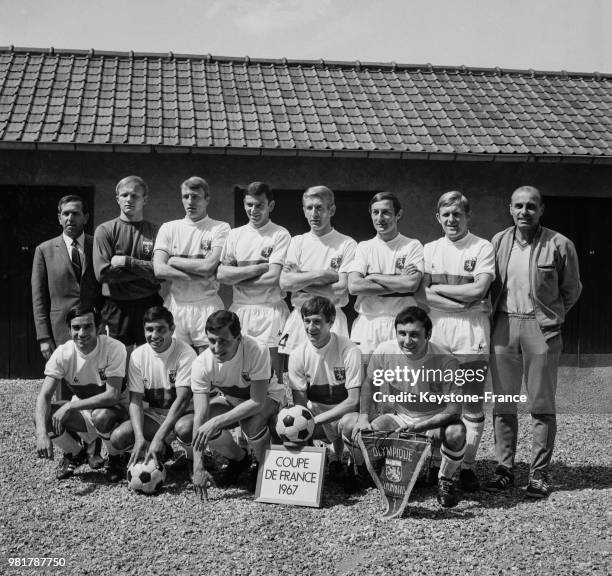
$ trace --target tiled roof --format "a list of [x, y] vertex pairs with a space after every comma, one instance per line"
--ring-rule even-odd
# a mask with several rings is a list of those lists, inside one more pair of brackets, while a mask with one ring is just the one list
[[0, 48], [0, 147], [136, 150], [210, 151], [217, 153], [352, 155], [417, 157], [444, 154], [462, 157], [569, 158], [588, 160], [612, 158], [612, 75], [362, 63], [234, 59], [220, 57]]

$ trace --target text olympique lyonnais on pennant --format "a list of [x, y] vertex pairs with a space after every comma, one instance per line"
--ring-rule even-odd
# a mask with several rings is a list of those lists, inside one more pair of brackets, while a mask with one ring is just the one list
[[401, 516], [407, 504], [411, 491], [423, 465], [431, 452], [431, 439], [425, 435], [374, 431], [361, 433], [358, 439], [368, 470], [380, 492], [385, 505], [383, 517], [388, 518], [397, 518]]

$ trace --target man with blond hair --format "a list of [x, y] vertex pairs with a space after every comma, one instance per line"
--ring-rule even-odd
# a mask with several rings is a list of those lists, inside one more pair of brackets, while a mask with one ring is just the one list
[[[487, 370], [490, 336], [490, 309], [489, 288], [495, 276], [495, 258], [493, 248], [490, 242], [476, 236], [469, 231], [468, 226], [472, 214], [468, 200], [461, 192], [451, 191], [441, 195], [437, 205], [436, 217], [442, 228], [444, 236], [424, 246], [425, 275], [424, 280], [433, 328], [431, 341], [442, 349], [456, 355], [462, 367], [467, 370]], [[462, 419], [466, 428], [467, 444], [460, 474], [460, 482], [463, 491], [472, 492], [479, 490], [479, 481], [473, 469], [476, 455], [484, 427], [483, 399], [476, 402], [464, 402], [462, 406]], [[463, 385], [462, 390], [466, 395], [483, 397], [485, 377], [478, 377]]]
[[334, 192], [325, 186], [313, 186], [304, 192], [302, 201], [304, 215], [310, 227], [310, 231], [292, 238], [287, 252], [286, 261], [280, 279], [280, 285], [283, 290], [291, 291], [291, 302], [294, 308], [285, 325], [279, 344], [279, 352], [289, 354], [307, 339], [300, 312], [301, 305], [312, 296], [323, 296], [330, 299], [336, 308], [336, 317], [330, 331], [343, 336], [348, 336], [347, 318], [341, 308], [348, 303], [348, 266], [355, 254], [356, 242], [350, 237], [340, 233], [332, 227], [331, 220], [336, 210]]
[[182, 183], [181, 188], [182, 203], [186, 213], [185, 218], [165, 223], [160, 228], [155, 245], [153, 259], [155, 273], [158, 278], [169, 282], [169, 290], [165, 305], [173, 315], [175, 323], [175, 337], [190, 344], [200, 352], [208, 346], [205, 327], [208, 316], [217, 310], [225, 308], [218, 294], [219, 284], [216, 273], [225, 241], [230, 230], [229, 224], [211, 218], [207, 212], [210, 199], [209, 187], [206, 181], [199, 177], [191, 177]]
[[103, 322], [110, 336], [119, 340], [127, 346], [144, 343], [144, 335], [142, 329], [142, 319], [145, 312], [149, 307], [163, 304], [159, 293], [160, 285], [155, 277], [152, 262], [153, 248], [158, 227], [144, 219], [144, 208], [148, 200], [148, 188], [143, 179], [137, 176], [127, 176], [116, 185], [116, 200], [120, 208], [119, 217], [101, 224], [95, 229], [93, 255], [95, 275], [102, 285], [102, 291], [105, 301], [101, 312]]

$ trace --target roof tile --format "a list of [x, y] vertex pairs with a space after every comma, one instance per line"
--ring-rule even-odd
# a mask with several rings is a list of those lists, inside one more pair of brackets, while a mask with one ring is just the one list
[[290, 62], [264, 62], [198, 57], [139, 56], [124, 54], [58, 53], [0, 48], [0, 142], [116, 143], [198, 147], [222, 146], [264, 148], [356, 150], [496, 154], [612, 155], [612, 77], [606, 76], [464, 69], [350, 64], [318, 65]]

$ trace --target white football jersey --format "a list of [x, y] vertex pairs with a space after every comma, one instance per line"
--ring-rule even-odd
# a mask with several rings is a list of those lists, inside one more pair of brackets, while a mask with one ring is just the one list
[[214, 387], [227, 396], [244, 401], [250, 399], [250, 387], [252, 381], [266, 380], [268, 384], [268, 395], [280, 402], [284, 399], [285, 391], [282, 385], [270, 382], [271, 373], [269, 348], [247, 335], [242, 335], [237, 351], [232, 359], [222, 363], [218, 362], [210, 348], [201, 353], [192, 364], [191, 385], [193, 393], [210, 393]]
[[289, 355], [288, 376], [291, 389], [305, 392], [309, 401], [334, 406], [349, 397], [347, 390], [361, 386], [361, 353], [358, 347], [347, 338], [331, 333], [330, 341], [321, 348], [316, 348], [308, 339]]
[[[419, 272], [423, 273], [423, 247], [419, 241], [399, 234], [388, 243], [377, 236], [369, 240], [359, 243], [349, 271], [361, 273], [364, 277], [370, 274], [402, 275], [410, 264], [414, 265]], [[356, 301], [355, 309], [358, 313], [370, 316], [394, 316], [405, 307], [422, 305], [425, 301], [424, 290], [422, 282], [415, 295], [364, 296], [359, 294]]]
[[[451, 354], [429, 342], [426, 356], [414, 360], [401, 349], [396, 339], [380, 342], [371, 357], [367, 369], [367, 376], [372, 382], [373, 393], [379, 392], [383, 395], [394, 395], [396, 401], [386, 402], [382, 395], [377, 407], [380, 412], [402, 413], [414, 417], [430, 416], [444, 411], [447, 405], [443, 395], [460, 394], [461, 390], [454, 382], [456, 372], [459, 368], [458, 360]], [[384, 377], [387, 371], [401, 375], [401, 379], [394, 377], [390, 379]], [[396, 399], [401, 397], [402, 393], [412, 394], [403, 402]], [[429, 394], [440, 395], [440, 398], [432, 398]]]
[[[58, 380], [64, 379], [73, 393], [80, 399], [89, 398], [98, 394], [105, 392], [108, 378], [113, 377], [124, 378], [127, 352], [125, 346], [119, 341], [104, 335], [99, 335], [96, 346], [93, 351], [86, 355], [82, 354], [75, 345], [74, 341], [70, 340], [56, 348], [46, 364], [44, 374]], [[127, 392], [123, 391], [120, 402], [127, 402]]]
[[[223, 247], [230, 230], [229, 224], [206, 217], [196, 222], [192, 221], [188, 218], [173, 221], [162, 224], [158, 232], [154, 249], [165, 252], [170, 256], [174, 256], [193, 259], [205, 259], [213, 249]], [[177, 303], [188, 303], [201, 301], [216, 295], [219, 287], [219, 283], [215, 275], [197, 280], [172, 280], [169, 287], [170, 293]]]
[[150, 407], [160, 409], [169, 409], [176, 398], [176, 387], [191, 387], [191, 368], [197, 354], [189, 345], [184, 342], [173, 338], [170, 346], [165, 352], [158, 354], [146, 343], [136, 348], [130, 357], [128, 373], [128, 391], [144, 394], [144, 400]]
[[[424, 249], [425, 271], [425, 278], [424, 282], [426, 286], [440, 284], [460, 285], [474, 282], [475, 277], [481, 274], [489, 274], [493, 280], [495, 276], [495, 256], [493, 247], [491, 243], [468, 232], [464, 238], [454, 242], [444, 236], [425, 245]], [[470, 313], [475, 312], [490, 313], [490, 298], [488, 296], [481, 301], [466, 308]], [[436, 309], [435, 305], [431, 305], [432, 309]]]
[[[332, 269], [339, 273], [348, 273], [348, 266], [354, 256], [357, 244], [352, 238], [332, 229], [329, 233], [322, 236], [318, 236], [311, 232], [292, 237], [287, 253], [286, 260], [286, 265], [295, 264], [300, 271], [325, 270]], [[299, 308], [304, 302], [314, 294], [320, 295], [323, 287], [317, 287], [317, 292], [311, 292], [307, 287], [291, 294], [292, 305]], [[342, 307], [348, 304], [348, 290], [341, 295], [333, 295], [329, 289], [328, 298], [338, 307]]]
[[[221, 259], [222, 264], [226, 266], [244, 266], [265, 263], [283, 265], [290, 240], [290, 235], [286, 229], [270, 221], [260, 228], [256, 228], [249, 224], [231, 230], [226, 241]], [[242, 305], [261, 304], [271, 305], [279, 302], [286, 296], [280, 289], [279, 285], [262, 287], [249, 286], [248, 284], [238, 283], [233, 286], [233, 303]]]

